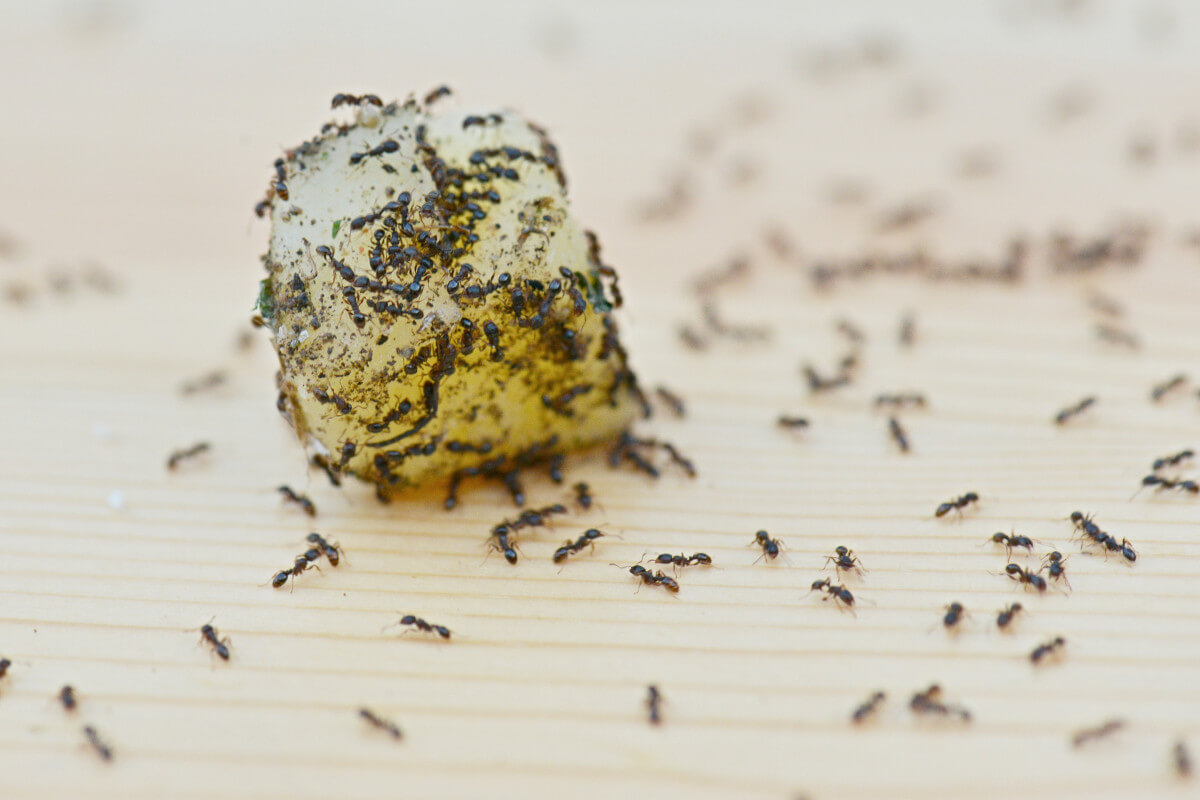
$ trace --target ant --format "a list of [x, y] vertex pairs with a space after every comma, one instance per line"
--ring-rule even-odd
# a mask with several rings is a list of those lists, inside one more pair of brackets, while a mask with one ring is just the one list
[[316, 516], [316, 509], [314, 504], [307, 496], [297, 493], [287, 485], [281, 485], [276, 489], [286, 499], [299, 504], [306, 514], [311, 517]]
[[364, 707], [359, 709], [359, 716], [368, 722], [372, 726], [385, 732], [395, 739], [402, 739], [402, 732], [396, 724], [379, 716], [367, 708]]
[[657, 395], [665, 404], [669, 406], [675, 416], [682, 419], [686, 414], [686, 407], [684, 401], [675, 393], [660, 385], [655, 390]]
[[167, 469], [174, 471], [182, 461], [196, 456], [209, 450], [211, 446], [208, 442], [200, 442], [186, 449], [177, 450], [171, 453], [167, 461]]
[[860, 575], [866, 570], [861, 561], [851, 549], [840, 545], [835, 548], [835, 555], [826, 557], [825, 566], [828, 566], [829, 562], [833, 562], [835, 569], [839, 574], [843, 571], [857, 571]]
[[875, 713], [886, 697], [884, 691], [877, 691], [855, 709], [851, 717], [851, 721], [856, 724], [860, 724], [866, 720]]
[[493, 529], [490, 537], [489, 548], [500, 551], [509, 563], [515, 565], [518, 559], [518, 555], [514, 547], [515, 540], [511, 543], [509, 539], [510, 531], [506, 524], [502, 524]]
[[1052, 551], [1043, 558], [1043, 562], [1052, 580], [1061, 580], [1066, 584], [1068, 589], [1072, 588], [1066, 575], [1065, 566], [1066, 558], [1058, 551]]
[[[321, 554], [325, 555], [333, 567], [337, 567], [340, 564], [341, 552], [337, 543], [331, 543], [323, 538], [319, 533], [313, 532], [306, 537], [306, 541], [316, 544]], [[315, 559], [307, 559], [311, 561]]]
[[979, 501], [979, 496], [974, 492], [969, 492], [957, 498], [940, 504], [935, 511], [935, 517], [943, 517], [952, 510], [960, 511], [968, 505]]
[[1059, 651], [1066, 644], [1066, 640], [1061, 636], [1057, 636], [1052, 640], [1037, 647], [1030, 653], [1030, 661], [1034, 664], [1038, 664], [1045, 658]]
[[898, 335], [898, 340], [900, 345], [906, 347], [911, 347], [916, 339], [915, 322], [913, 315], [907, 314], [901, 319]]
[[796, 416], [782, 415], [777, 418], [777, 425], [782, 428], [793, 429], [807, 428], [809, 425], [809, 419]]
[[889, 430], [893, 439], [902, 453], [909, 453], [910, 447], [906, 432], [896, 417], [893, 416], [888, 418]]
[[66, 711], [70, 712], [75, 710], [77, 706], [77, 702], [72, 685], [64, 685], [61, 689], [59, 695], [59, 700]]
[[853, 614], [855, 599], [853, 595], [845, 586], [834, 585], [829, 578], [814, 580], [809, 591], [825, 591], [827, 595], [821, 598], [823, 602], [832, 598], [839, 607], [849, 609]]
[[712, 559], [707, 553], [695, 553], [689, 556], [682, 553], [677, 555], [666, 553], [661, 553], [653, 559], [651, 563], [664, 564], [673, 564], [676, 569], [682, 568], [693, 565], [712, 565]]
[[574, 485], [575, 495], [575, 501], [580, 508], [585, 511], [590, 509], [595, 499], [591, 495], [589, 485], [585, 482], [579, 482]]
[[806, 363], [802, 370], [810, 392], [815, 393], [827, 391], [848, 385], [851, 381], [851, 376], [848, 371], [844, 370], [836, 376], [827, 378], [822, 376], [810, 365]]
[[876, 408], [880, 408], [886, 405], [890, 405], [899, 408], [909, 405], [921, 408], [926, 407], [926, 399], [924, 395], [919, 393], [900, 393], [898, 394], [880, 394], [875, 399], [875, 404]]
[[1125, 727], [1125, 721], [1118, 719], [1112, 719], [1095, 728], [1081, 730], [1074, 734], [1072, 738], [1072, 743], [1073, 747], [1077, 748], [1090, 741], [1108, 736]]
[[1104, 341], [1114, 344], [1118, 344], [1135, 350], [1140, 348], [1140, 342], [1135, 334], [1129, 331], [1121, 329], [1106, 323], [1100, 323], [1095, 326], [1095, 330], [1097, 337]]
[[0, 679], [4, 678], [12, 664], [11, 660], [7, 658], [0, 658]]
[[1005, 573], [1011, 578], [1021, 583], [1031, 585], [1040, 593], [1046, 591], [1047, 585], [1045, 580], [1037, 573], [1026, 570], [1014, 563], [1009, 563], [1005, 568]]
[[971, 720], [971, 713], [964, 708], [944, 704], [940, 699], [942, 690], [938, 684], [933, 684], [923, 692], [915, 693], [910, 700], [910, 708], [914, 713], [923, 714], [936, 714], [948, 717], [952, 715], [958, 716], [962, 721], [967, 722]]
[[1066, 408], [1062, 410], [1055, 416], [1054, 420], [1057, 425], [1064, 425], [1072, 418], [1078, 415], [1096, 403], [1097, 398], [1093, 396], [1088, 396], [1075, 405]]
[[1108, 551], [1120, 552], [1123, 557], [1130, 563], [1135, 562], [1137, 558], [1137, 554], [1131, 543], [1127, 539], [1123, 539], [1119, 542], [1109, 534], [1101, 530], [1092, 520], [1091, 515], [1085, 515], [1079, 511], [1074, 511], [1069, 517], [1077, 529], [1081, 531], [1084, 537], [1103, 547]]
[[228, 661], [230, 658], [229, 641], [228, 637], [222, 639], [218, 638], [218, 634], [215, 628], [210, 622], [201, 627], [202, 641], [208, 641], [212, 646], [217, 655], [223, 660]]
[[945, 614], [943, 618], [943, 626], [949, 630], [955, 628], [961, 621], [963, 616], [966, 612], [965, 608], [961, 603], [954, 601], [945, 606]]
[[1183, 385], [1187, 380], [1187, 376], [1181, 373], [1173, 376], [1162, 383], [1156, 385], [1152, 388], [1151, 395], [1151, 400], [1156, 403], [1161, 401], [1164, 396], [1171, 391]]
[[661, 722], [661, 711], [662, 695], [656, 685], [651, 684], [647, 688], [647, 696], [645, 701], [645, 705], [647, 709], [649, 722], [653, 725], [659, 725]]
[[1006, 629], [1018, 613], [1022, 611], [1022, 604], [1015, 602], [999, 612], [996, 619], [997, 626], [1001, 629]]
[[586, 531], [573, 542], [569, 540], [565, 541], [563, 545], [556, 550], [553, 556], [553, 563], [559, 563], [564, 562], [571, 554], [579, 552], [585, 547], [590, 545], [594, 547], [594, 541], [606, 534], [594, 528]]
[[113, 757], [113, 751], [106, 743], [102, 741], [94, 727], [88, 725], [83, 728], [83, 732], [90, 744], [103, 761], [111, 761]]
[[1156, 486], [1158, 491], [1174, 489], [1189, 492], [1193, 494], [1200, 494], [1200, 484], [1193, 480], [1177, 480], [1165, 478], [1152, 474], [1144, 477], [1142, 483], [1142, 489], [1151, 486]]
[[783, 544], [782, 540], [771, 538], [766, 530], [759, 530], [755, 535], [753, 542], [750, 544], [757, 544], [762, 548], [763, 554], [753, 563], [756, 563], [764, 557], [771, 559], [777, 558], [781, 554]]
[[342, 105], [360, 105], [363, 103], [369, 103], [382, 108], [383, 103], [377, 95], [371, 94], [366, 94], [359, 96], [347, 93], [337, 93], [333, 98], [331, 102], [331, 108], [337, 108]]
[[427, 107], [442, 97], [450, 96], [453, 92], [448, 86], [442, 85], [431, 91], [424, 97], [424, 103]]
[[1173, 758], [1176, 772], [1179, 777], [1184, 778], [1190, 777], [1192, 773], [1192, 766], [1190, 757], [1184, 740], [1181, 737], [1175, 744], [1172, 750]]
[[639, 578], [647, 585], [660, 585], [674, 594], [679, 592], [679, 584], [672, 578], [665, 575], [660, 571], [651, 572], [640, 565], [635, 565], [629, 568], [629, 573]]
[[1194, 452], [1190, 449], [1186, 449], [1172, 455], [1156, 459], [1152, 464], [1152, 471], [1157, 471], [1169, 466], [1176, 466], [1186, 460], [1190, 459], [1194, 456]]
[[[295, 578], [309, 568], [320, 569], [316, 565], [311, 563], [313, 559], [307, 558], [307, 553], [296, 557], [292, 568], [277, 573], [272, 579], [271, 583], [273, 588], [280, 588], [289, 581], [289, 577], [293, 582], [293, 588]], [[308, 551], [308, 553], [317, 553], [316, 549]]]
[[413, 629], [429, 633], [435, 633], [442, 638], [447, 640], [451, 638], [452, 633], [446, 626], [431, 624], [423, 619], [411, 614], [406, 614], [394, 625], [411, 626]]
[[1025, 535], [1005, 534], [1001, 532], [994, 533], [990, 540], [991, 542], [1005, 545], [1006, 549], [1006, 553], [1010, 558], [1013, 548], [1019, 547], [1031, 551], [1034, 545], [1034, 541]]

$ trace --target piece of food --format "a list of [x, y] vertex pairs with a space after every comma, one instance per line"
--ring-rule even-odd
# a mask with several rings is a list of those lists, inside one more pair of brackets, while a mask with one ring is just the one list
[[544, 131], [511, 112], [486, 114], [436, 113], [414, 101], [384, 105], [371, 95], [350, 99], [357, 116], [352, 124], [327, 124], [320, 135], [277, 159], [268, 195], [258, 212], [271, 211], [271, 237], [257, 311], [272, 333], [280, 361], [279, 408], [317, 462], [331, 471], [352, 473], [389, 491], [454, 474], [493, 474], [613, 437], [627, 427], [642, 400], [610, 311], [620, 300], [614, 271], [601, 262], [597, 240], [570, 216], [558, 153]]

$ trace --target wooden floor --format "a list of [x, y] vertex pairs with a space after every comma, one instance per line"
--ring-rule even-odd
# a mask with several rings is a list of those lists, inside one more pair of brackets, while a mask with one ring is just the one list
[[[1176, 776], [1171, 749], [1182, 736], [1200, 758], [1200, 498], [1137, 489], [1154, 458], [1200, 444], [1200, 250], [1195, 246], [1200, 178], [1200, 15], [1186, 4], [943, 3], [816, 4], [607, 4], [603, 13], [534, 4], [472, 5], [452, 20], [430, 7], [295, 5], [62, 3], [0, 11], [0, 63], [5, 145], [0, 155], [0, 655], [13, 661], [0, 686], [0, 796], [7, 798], [529, 798], [1113, 798], [1198, 796], [1200, 784]], [[305, 460], [274, 409], [274, 358], [262, 334], [241, 348], [268, 232], [251, 214], [278, 151], [316, 132], [334, 91], [422, 92], [445, 81], [467, 107], [514, 106], [550, 127], [562, 149], [577, 214], [599, 234], [628, 300], [619, 320], [645, 386], [668, 385], [688, 402], [684, 420], [663, 412], [638, 430], [674, 442], [697, 463], [699, 477], [610, 471], [598, 452], [568, 459], [568, 480], [589, 482], [598, 505], [524, 539], [516, 567], [486, 550], [488, 528], [516, 510], [498, 487], [473, 486], [450, 514], [437, 487], [382, 507], [364, 486], [334, 490]], [[1012, 285], [877, 271], [818, 290], [811, 267], [922, 249], [940, 265], [1000, 260], [1014, 235], [1030, 244], [1024, 279]], [[1056, 231], [1085, 243], [1130, 220], [1149, 226], [1138, 261], [1060, 275], [1051, 266]], [[1065, 554], [1072, 590], [1028, 591], [1006, 577], [997, 530], [1037, 539], [1030, 567], [1055, 546]], [[724, 321], [769, 328], [767, 341], [739, 342], [706, 330], [693, 281], [744, 253], [749, 271], [713, 294]], [[806, 592], [837, 545], [852, 547], [870, 571], [846, 581], [859, 601], [854, 615]], [[700, 551], [716, 563], [679, 572], [679, 595], [638, 585], [623, 569], [647, 554]], [[303, 548], [310, 529], [342, 543], [346, 560], [279, 591], [267, 582]], [[806, 361], [828, 375], [851, 346], [836, 326], [846, 318], [866, 335], [850, 387], [810, 396], [799, 369]], [[873, 397], [905, 389], [925, 393], [929, 407], [901, 414], [913, 452], [898, 453]], [[1137, 548], [1136, 565], [1070, 541], [1076, 508]], [[972, 721], [915, 717], [908, 698], [936, 682]], [[594, 525], [610, 535], [560, 568], [549, 557], [559, 543]], [[448, 643], [387, 626], [409, 612], [454, 630]], [[530, 503], [566, 502], [570, 489], [528, 474]], [[200, 643], [199, 627], [211, 619], [233, 649], [227, 664]], [[308, 493], [320, 512], [312, 521], [274, 492], [282, 482]], [[397, 722], [405, 737], [398, 743], [357, 718], [363, 705]], [[1113, 718], [1127, 727], [1076, 750], [1071, 735]], [[888, 697], [869, 724], [852, 726], [850, 712], [878, 689]], [[981, 500], [962, 514], [933, 517], [937, 504], [972, 490]], [[784, 556], [768, 562], [751, 543], [759, 528], [784, 541]], [[204, 440], [212, 451], [166, 471], [170, 451]], [[183, 397], [179, 386], [219, 369], [225, 385]], [[644, 701], [649, 683], [663, 692], [662, 725], [648, 725]], [[942, 629], [943, 606], [957, 600], [970, 612], [955, 634]], [[926, 203], [928, 217], [889, 231], [892, 211]], [[1099, 322], [1137, 335], [1138, 349], [1098, 339]], [[1016, 600], [1025, 607], [1009, 633], [996, 629], [995, 612]], [[1032, 666], [1030, 650], [1062, 635], [1062, 656]], [[1151, 387], [1182, 371], [1187, 386], [1152, 404]], [[1053, 415], [1089, 395], [1097, 404], [1062, 427]], [[90, 724], [115, 754], [104, 764], [83, 738]], [[55, 698], [62, 684], [75, 686], [79, 708], [68, 714]], [[681, 323], [705, 333], [704, 351], [681, 344]], [[779, 431], [780, 413], [807, 416], [807, 431]], [[905, 314], [916, 322], [910, 348], [896, 338]], [[1120, 304], [1119, 317], [1095, 308], [1095, 292]], [[785, 255], [768, 246], [769, 230], [793, 244]]]

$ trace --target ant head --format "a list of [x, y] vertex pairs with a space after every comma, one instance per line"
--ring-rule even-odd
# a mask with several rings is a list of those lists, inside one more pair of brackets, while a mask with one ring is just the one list
[[1007, 535], [1002, 532], [997, 532], [992, 535], [991, 541], [998, 543], [1004, 543], [1007, 539]]
[[1070, 515], [1070, 521], [1077, 523], [1081, 522], [1084, 518], [1084, 514], [1079, 511], [1073, 511]]
[[840, 545], [835, 548], [835, 552], [840, 556], [848, 555], [849, 551], [849, 548]]
[[818, 590], [830, 584], [830, 579], [828, 578], [822, 579], [814, 580], [811, 586], [811, 590]]
[[407, 614], [401, 617], [400, 624], [403, 625], [410, 625], [415, 623], [416, 619], [415, 615]]
[[769, 536], [766, 530], [758, 530], [755, 535], [755, 540], [758, 542], [765, 542], [769, 540]]
[[1022, 574], [1023, 570], [1020, 566], [1014, 563], [1010, 563], [1005, 567], [1005, 571], [1009, 576]]

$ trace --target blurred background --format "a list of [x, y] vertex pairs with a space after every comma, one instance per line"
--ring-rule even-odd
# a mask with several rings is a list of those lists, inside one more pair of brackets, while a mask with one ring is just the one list
[[[0, 693], [0, 796], [124, 797], [527, 797], [531, 796], [1032, 798], [1188, 796], [1168, 753], [1177, 736], [1200, 748], [1200, 553], [1191, 498], [1133, 494], [1152, 458], [1198, 442], [1195, 383], [1161, 406], [1146, 400], [1151, 386], [1180, 371], [1200, 378], [1200, 4], [1178, 0], [913, 0], [909, 2], [226, 2], [42, 1], [0, 3], [0, 415], [0, 652], [16, 662]], [[320, 130], [335, 92], [417, 97], [445, 83], [461, 109], [514, 108], [548, 128], [563, 154], [572, 206], [622, 276], [622, 334], [646, 386], [668, 385], [688, 400], [688, 418], [647, 423], [696, 459], [702, 477], [645, 481], [607, 470], [595, 455], [571, 460], [600, 501], [586, 525], [607, 525], [622, 536], [561, 574], [543, 551], [560, 532], [531, 541], [519, 571], [485, 553], [486, 530], [514, 510], [500, 489], [480, 486], [450, 515], [437, 487], [385, 509], [360, 485], [337, 491], [312, 474], [274, 407], [274, 356], [263, 332], [249, 328], [269, 227], [253, 216], [277, 156]], [[1072, 553], [1073, 594], [1028, 599], [1001, 575], [1003, 553], [981, 545], [996, 530], [1024, 532]], [[345, 544], [349, 562], [284, 593], [263, 586], [294, 554], [310, 523], [273, 491], [282, 481], [309, 493], [321, 511], [316, 525]], [[608, 564], [683, 549], [710, 552], [722, 569], [686, 574], [679, 598], [641, 591]], [[851, 544], [869, 567], [858, 620], [802, 594], [837, 544]], [[1079, 553], [1064, 518], [1074, 507], [1097, 511], [1141, 548], [1136, 569]], [[976, 715], [971, 732], [909, 719], [906, 697], [938, 680]], [[807, 392], [799, 365], [830, 373], [849, 345], [839, 320], [863, 330], [861, 380], [834, 396]], [[876, 392], [925, 391], [931, 410], [905, 417], [915, 452], [900, 455], [871, 403]], [[444, 649], [380, 636], [397, 611], [420, 611], [463, 635]], [[748, 343], [715, 330], [693, 282], [741, 261], [749, 265], [715, 295], [722, 320], [769, 331]], [[1115, 715], [1130, 721], [1128, 735], [1083, 755], [1069, 747], [1071, 732]], [[237, 657], [214, 669], [194, 630], [215, 614]], [[1027, 652], [1040, 641], [1065, 633], [1073, 648], [1063, 665], [1031, 674]], [[401, 747], [359, 726], [362, 703], [396, 716], [408, 736]], [[848, 713], [879, 687], [892, 697], [877, 730], [853, 730]], [[747, 544], [761, 527], [787, 541], [788, 564], [759, 564]], [[973, 489], [986, 501], [960, 524], [932, 518], [936, 504]], [[993, 612], [1018, 598], [1034, 610], [1015, 639], [995, 633]], [[943, 605], [958, 598], [975, 612], [972, 630], [955, 639], [939, 629]], [[203, 438], [214, 448], [194, 469], [166, 474], [166, 453]], [[109, 766], [86, 753], [77, 728], [86, 719], [112, 741], [119, 758]], [[1059, 430], [1054, 412], [1090, 393], [1102, 399], [1080, 426]], [[641, 702], [651, 681], [669, 698], [667, 725], [651, 731]], [[87, 701], [68, 726], [51, 698], [68, 681]], [[1027, 253], [1017, 280], [989, 278], [1017, 241]], [[930, 268], [888, 275], [880, 264], [920, 253]], [[782, 434], [775, 424], [783, 412], [811, 419], [808, 434]], [[181, 398], [180, 386], [219, 370], [217, 389]], [[531, 477], [531, 503], [556, 502], [563, 490]], [[916, 346], [896, 343], [905, 317], [916, 321]], [[701, 332], [699, 350], [680, 339], [683, 326]], [[1113, 256], [1132, 237], [1135, 256]]]

